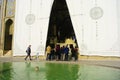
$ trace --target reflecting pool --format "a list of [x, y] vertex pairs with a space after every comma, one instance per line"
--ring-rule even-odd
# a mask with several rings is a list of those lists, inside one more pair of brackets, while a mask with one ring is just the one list
[[111, 68], [109, 67], [95, 66], [91, 65], [77, 64], [60, 63], [43, 62], [0, 62], [0, 80], [120, 80], [120, 69]]

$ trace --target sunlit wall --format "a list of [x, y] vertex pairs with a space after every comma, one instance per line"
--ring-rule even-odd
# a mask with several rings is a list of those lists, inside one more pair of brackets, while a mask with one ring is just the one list
[[[77, 40], [79, 46], [80, 54], [83, 55], [90, 55], [109, 56], [120, 56], [120, 7], [120, 1], [118, 0], [66, 0], [70, 14], [70, 15], [75, 32]], [[42, 56], [44, 53], [45, 47], [47, 34], [48, 28], [49, 18], [52, 6], [53, 0], [16, 0], [16, 6], [15, 21], [14, 40], [14, 46], [13, 51], [14, 55], [26, 55], [25, 51], [28, 45], [31, 44], [32, 46], [32, 54], [36, 54], [36, 52], [40, 52]]]
[[120, 1], [118, 0], [67, 0], [67, 2], [69, 9], [72, 21], [75, 31], [77, 38], [78, 43], [80, 50], [80, 54], [83, 55], [92, 55], [109, 56], [120, 56], [119, 36], [120, 30], [119, 26], [120, 24], [119, 20], [120, 14], [119, 16], [120, 11], [119, 7]]
[[26, 55], [25, 51], [29, 44], [33, 46], [31, 46], [32, 54], [32, 55], [36, 54], [38, 51], [41, 55], [44, 54], [45, 47], [46, 43], [47, 32], [49, 19], [51, 7], [53, 2], [53, 0], [48, 0], [50, 1], [46, 0], [16, 0], [16, 6], [15, 21], [14, 38], [13, 55]]

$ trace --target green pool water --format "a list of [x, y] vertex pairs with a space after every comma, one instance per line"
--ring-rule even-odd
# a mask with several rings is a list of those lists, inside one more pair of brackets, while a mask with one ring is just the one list
[[108, 67], [96, 66], [91, 65], [75, 64], [58, 63], [41, 62], [0, 62], [0, 80], [120, 80], [120, 69], [117, 69]]

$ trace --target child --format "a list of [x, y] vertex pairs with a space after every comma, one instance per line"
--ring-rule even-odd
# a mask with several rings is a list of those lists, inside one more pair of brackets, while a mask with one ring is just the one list
[[37, 52], [36, 55], [36, 61], [39, 57], [39, 52]]

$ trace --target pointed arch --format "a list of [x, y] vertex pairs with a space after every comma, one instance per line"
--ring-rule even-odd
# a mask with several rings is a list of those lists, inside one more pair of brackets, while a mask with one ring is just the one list
[[5, 39], [4, 44], [4, 50], [11, 50], [12, 48], [12, 35], [10, 31], [11, 31], [10, 28], [11, 30], [13, 26], [12, 23], [13, 25], [13, 20], [12, 19], [8, 19], [5, 23], [5, 32], [4, 41]]
[[53, 44], [61, 43], [66, 43], [66, 40], [69, 39], [75, 40], [76, 45], [77, 44], [76, 37], [74, 30], [73, 25], [71, 21], [71, 17], [69, 13], [68, 4], [67, 6], [66, 0], [54, 0], [51, 11], [49, 23], [48, 30], [47, 40], [47, 44], [52, 44], [51, 46], [53, 46]]

